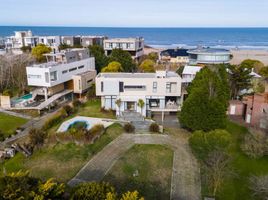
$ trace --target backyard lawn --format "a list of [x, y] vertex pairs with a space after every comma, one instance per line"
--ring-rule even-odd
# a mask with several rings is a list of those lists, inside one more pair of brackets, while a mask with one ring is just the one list
[[104, 118], [109, 118], [114, 119], [116, 118], [113, 112], [111, 111], [104, 111], [102, 112], [100, 111], [101, 107], [101, 100], [99, 99], [94, 99], [96, 100], [91, 100], [86, 102], [85, 105], [80, 108], [79, 109], [76, 115], [87, 116], [87, 117]]
[[94, 144], [86, 145], [77, 145], [73, 143], [66, 144], [62, 144], [58, 143], [53, 145], [51, 144], [46, 144], [42, 149], [35, 151], [31, 157], [27, 158], [23, 155], [19, 153], [13, 158], [0, 165], [1, 172], [0, 174], [3, 175], [3, 166], [7, 173], [16, 171], [21, 170], [28, 170], [32, 176], [42, 178], [54, 178], [59, 181], [66, 182], [72, 178], [84, 165], [92, 156], [98, 152], [105, 146], [118, 136], [123, 132], [123, 128], [118, 124], [114, 124], [107, 128], [105, 133]]
[[0, 113], [0, 130], [4, 133], [5, 137], [9, 135], [13, 134], [16, 129], [21, 126], [27, 122], [27, 119], [22, 118], [9, 115], [8, 114]]
[[144, 196], [146, 200], [160, 199], [162, 200], [169, 199], [170, 193], [170, 188], [172, 171], [173, 159], [173, 151], [164, 146], [158, 145], [136, 145], [128, 151], [125, 155], [118, 160], [105, 177], [104, 180], [113, 184], [119, 192], [137, 190]]
[[[220, 200], [234, 200], [238, 199], [249, 200], [253, 199], [252, 197], [252, 193], [249, 189], [249, 180], [248, 180], [251, 175], [263, 175], [268, 174], [268, 156], [264, 157], [260, 159], [252, 159], [243, 154], [240, 148], [241, 142], [243, 140], [243, 136], [249, 132], [245, 127], [243, 127], [229, 121], [227, 129], [233, 137], [233, 145], [231, 150], [231, 154], [233, 159], [231, 166], [234, 174], [229, 177], [225, 182], [219, 193], [218, 198]], [[203, 184], [203, 190], [205, 188]]]

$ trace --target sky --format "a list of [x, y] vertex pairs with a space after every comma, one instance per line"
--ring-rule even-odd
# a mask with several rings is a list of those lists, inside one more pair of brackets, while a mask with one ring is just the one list
[[268, 27], [268, 0], [41, 0], [0, 0], [0, 5], [1, 9], [0, 16], [0, 25], [37, 26], [74, 26], [97, 27]]

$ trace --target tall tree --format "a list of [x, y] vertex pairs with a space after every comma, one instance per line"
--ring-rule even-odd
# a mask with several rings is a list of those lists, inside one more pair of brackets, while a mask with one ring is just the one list
[[257, 60], [247, 59], [245, 60], [240, 64], [242, 68], [245, 68], [254, 69], [255, 72], [259, 73], [259, 72], [264, 66], [264, 65], [261, 61]]
[[231, 97], [233, 98], [237, 98], [237, 95], [238, 97], [240, 91], [244, 89], [249, 89], [251, 85], [251, 81], [252, 75], [250, 75], [252, 69], [247, 67], [243, 67], [242, 65], [230, 65], [228, 66], [229, 76], [229, 80], [231, 92]]
[[116, 61], [120, 63], [121, 63], [122, 67], [125, 73], [126, 72], [131, 72], [135, 71], [136, 66], [132, 59], [131, 54], [121, 49], [113, 49], [112, 52], [109, 57], [109, 62]]
[[218, 73], [211, 70], [207, 67], [204, 67], [196, 76], [192, 83], [188, 88], [188, 97], [184, 103], [179, 117], [182, 124], [187, 128], [191, 130], [203, 130], [207, 131], [221, 128], [225, 128], [226, 124], [226, 111], [228, 104], [228, 96], [226, 93], [227, 83], [226, 78], [222, 75], [218, 75]]
[[101, 46], [97, 45], [92, 45], [90, 46], [89, 47], [90, 52], [95, 58], [95, 67], [98, 73], [99, 72], [100, 72], [103, 67], [107, 66], [108, 62], [108, 59], [106, 55], [105, 54], [104, 50]]
[[110, 62], [107, 67], [102, 68], [101, 72], [119, 72], [123, 71], [122, 66], [119, 62], [113, 61], [114, 62]]
[[45, 60], [45, 56], [44, 58], [43, 54], [48, 53], [49, 53], [53, 50], [51, 48], [43, 44], [38, 44], [37, 46], [32, 49], [32, 54], [36, 59], [39, 62], [44, 62]]
[[155, 64], [153, 60], [147, 59], [143, 61], [139, 67], [139, 71], [143, 72], [152, 73], [150, 72], [155, 72], [154, 66]]

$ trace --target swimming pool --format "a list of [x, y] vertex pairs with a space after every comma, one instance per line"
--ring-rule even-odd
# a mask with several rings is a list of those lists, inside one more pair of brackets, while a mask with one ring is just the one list
[[30, 99], [32, 98], [32, 94], [27, 94], [25, 95], [12, 100], [13, 103], [16, 104], [17, 104]]

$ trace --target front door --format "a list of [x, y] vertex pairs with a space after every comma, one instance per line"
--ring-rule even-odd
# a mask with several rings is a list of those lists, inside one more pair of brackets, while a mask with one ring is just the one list
[[126, 107], [128, 111], [135, 111], [135, 102], [126, 102]]

